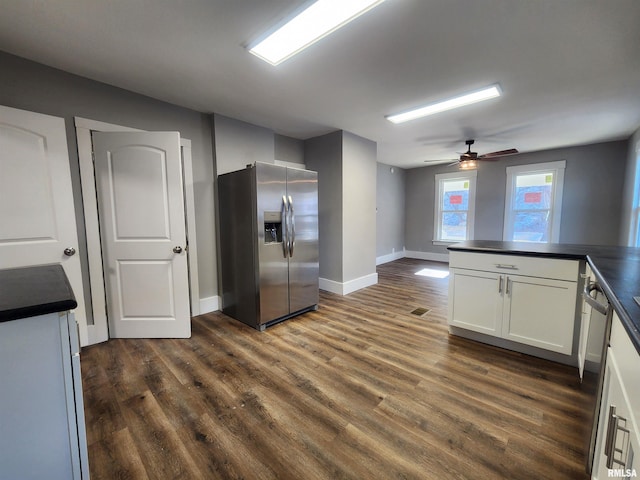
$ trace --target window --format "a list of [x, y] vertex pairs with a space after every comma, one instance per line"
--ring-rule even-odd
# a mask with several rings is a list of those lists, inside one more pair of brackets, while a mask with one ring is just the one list
[[434, 234], [434, 243], [450, 243], [473, 239], [474, 212], [475, 208], [475, 187], [477, 171], [459, 172], [435, 175], [436, 186]]
[[633, 201], [631, 213], [631, 220], [629, 240], [629, 246], [640, 247], [640, 141], [638, 141], [636, 145], [636, 151], [637, 157], [635, 163], [635, 178], [633, 187], [634, 191]]
[[507, 167], [507, 179], [504, 230], [504, 240], [509, 241], [534, 242], [542, 243], [559, 242], [560, 219], [565, 161]]

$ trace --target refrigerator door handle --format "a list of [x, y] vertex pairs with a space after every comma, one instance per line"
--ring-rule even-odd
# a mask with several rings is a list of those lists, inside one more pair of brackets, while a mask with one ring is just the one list
[[289, 257], [293, 257], [295, 242], [296, 233], [295, 228], [295, 217], [293, 201], [291, 196], [289, 196], [289, 210], [290, 220], [289, 227], [291, 231], [291, 236], [289, 244]]
[[288, 212], [287, 198], [283, 194], [282, 201], [281, 210], [282, 232], [283, 238], [282, 242], [283, 248], [283, 254], [284, 258], [287, 258], [289, 250], [289, 237], [287, 216]]

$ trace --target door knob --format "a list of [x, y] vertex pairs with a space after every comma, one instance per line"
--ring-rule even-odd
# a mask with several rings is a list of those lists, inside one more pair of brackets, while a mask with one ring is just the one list
[[173, 252], [177, 254], [183, 253], [182, 252], [183, 250], [181, 246], [176, 246], [173, 248]]
[[63, 252], [66, 256], [73, 256], [76, 252], [75, 248], [71, 247], [72, 248], [65, 248]]

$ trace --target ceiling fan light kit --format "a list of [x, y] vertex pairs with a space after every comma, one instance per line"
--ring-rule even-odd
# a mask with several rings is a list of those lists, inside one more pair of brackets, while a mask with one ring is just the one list
[[462, 170], [472, 170], [477, 169], [477, 164], [476, 160], [470, 160], [461, 160], [459, 163], [459, 169]]
[[402, 113], [386, 116], [387, 120], [397, 124], [420, 118], [456, 108], [487, 100], [501, 96], [501, 89], [497, 83], [486, 88], [438, 102], [424, 106], [415, 108]]

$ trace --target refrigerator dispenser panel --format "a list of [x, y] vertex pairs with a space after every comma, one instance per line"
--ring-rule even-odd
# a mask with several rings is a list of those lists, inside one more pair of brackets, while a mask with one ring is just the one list
[[264, 244], [275, 243], [282, 243], [282, 216], [281, 212], [276, 212], [264, 211]]

